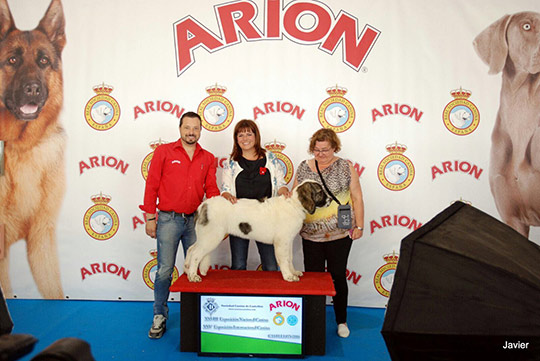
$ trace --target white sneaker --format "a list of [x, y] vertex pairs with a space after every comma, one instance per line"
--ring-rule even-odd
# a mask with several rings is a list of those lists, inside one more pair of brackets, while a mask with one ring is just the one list
[[161, 338], [164, 333], [166, 329], [166, 318], [162, 315], [155, 315], [153, 319], [153, 323], [151, 329], [150, 329], [148, 334], [149, 338], [156, 339]]
[[350, 331], [346, 323], [343, 323], [338, 325], [337, 333], [339, 337], [346, 338], [350, 335]]

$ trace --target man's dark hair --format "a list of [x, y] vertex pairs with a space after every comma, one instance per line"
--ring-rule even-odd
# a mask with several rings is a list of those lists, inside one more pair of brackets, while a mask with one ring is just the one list
[[199, 119], [201, 125], [202, 125], [202, 121], [200, 116], [197, 113], [190, 111], [183, 114], [180, 119], [179, 125], [181, 128], [183, 121], [183, 119], [186, 117], [195, 118]]

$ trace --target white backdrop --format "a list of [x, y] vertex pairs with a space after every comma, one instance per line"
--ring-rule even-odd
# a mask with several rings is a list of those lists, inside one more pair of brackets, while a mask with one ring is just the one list
[[[365, 203], [365, 236], [354, 242], [348, 265], [351, 306], [384, 307], [397, 260], [382, 257], [399, 253], [401, 239], [454, 201], [462, 199], [499, 219], [488, 181], [490, 137], [499, 103], [501, 75], [488, 75], [488, 67], [479, 59], [472, 45], [473, 39], [484, 29], [504, 15], [526, 10], [540, 12], [540, 3], [535, 0], [432, 1], [424, 0], [390, 1], [296, 1], [278, 0], [282, 18], [302, 6], [330, 16], [332, 30], [339, 14], [357, 20], [357, 35], [367, 26], [379, 33], [358, 71], [345, 63], [343, 40], [332, 54], [322, 49], [326, 34], [314, 34], [322, 40], [307, 44], [286, 31], [283, 20], [278, 22], [282, 36], [268, 40], [267, 0], [222, 2], [218, 1], [64, 0], [67, 44], [63, 53], [64, 83], [64, 108], [60, 116], [69, 140], [65, 150], [67, 183], [61, 214], [57, 221], [57, 237], [62, 283], [66, 298], [152, 300], [152, 252], [156, 242], [145, 235], [143, 214], [137, 209], [143, 198], [144, 180], [141, 168], [152, 142], [178, 140], [178, 112], [196, 110], [209, 95], [205, 89], [216, 84], [226, 88], [225, 96], [234, 110], [233, 119], [219, 121], [223, 129], [203, 132], [200, 143], [220, 160], [230, 155], [234, 123], [243, 118], [257, 119], [264, 144], [275, 142], [286, 145], [282, 152], [296, 166], [307, 157], [308, 137], [321, 126], [318, 110], [330, 96], [326, 88], [346, 88], [345, 100], [331, 99], [326, 104], [347, 104], [355, 108], [345, 118], [348, 122], [339, 134], [343, 144], [342, 157], [351, 160], [359, 172]], [[257, 9], [253, 23], [260, 32], [258, 41], [247, 41], [242, 29], [235, 27], [239, 40], [210, 53], [203, 46], [191, 49], [193, 65], [179, 70], [174, 26], [189, 18], [223, 42], [223, 36], [217, 4]], [[461, 88], [471, 91], [466, 106], [479, 112], [472, 115], [479, 125], [467, 135], [459, 135], [445, 127], [443, 111], [454, 99], [450, 92]], [[11, 248], [10, 274], [16, 298], [40, 298], [26, 261], [25, 244], [22, 240]], [[378, 177], [378, 168], [389, 163], [387, 145], [396, 143], [407, 146], [405, 153], [391, 158], [406, 165], [411, 179], [397, 182], [400, 189], [389, 190]], [[101, 193], [110, 197], [108, 208], [98, 208], [110, 215], [117, 232], [97, 238], [85, 229], [84, 216], [96, 213], [91, 197]], [[48, 6], [49, 0], [11, 0], [9, 4], [18, 28], [34, 29]], [[87, 121], [84, 110], [100, 101], [117, 106], [99, 131]], [[307, 11], [297, 18], [297, 30], [323, 29], [325, 20]], [[214, 267], [227, 268], [231, 259], [226, 239], [215, 254]], [[95, 97], [93, 88], [101, 83], [114, 87], [108, 96]], [[295, 239], [295, 265], [302, 267], [301, 240]], [[250, 250], [249, 269], [259, 266], [254, 243]], [[538, 243], [540, 234], [534, 227], [529, 238]], [[176, 262], [180, 270], [184, 258], [180, 251]]]

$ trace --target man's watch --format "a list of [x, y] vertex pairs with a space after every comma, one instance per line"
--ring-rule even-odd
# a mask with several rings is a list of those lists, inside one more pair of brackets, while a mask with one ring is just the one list
[[355, 227], [358, 229], [362, 231], [365, 230], [361, 227]]

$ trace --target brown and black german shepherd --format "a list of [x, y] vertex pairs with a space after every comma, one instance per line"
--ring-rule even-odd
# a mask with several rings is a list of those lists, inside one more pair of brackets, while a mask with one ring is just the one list
[[44, 298], [63, 298], [55, 237], [55, 228], [64, 192], [65, 179], [64, 166], [65, 133], [58, 120], [63, 102], [63, 84], [61, 54], [66, 42], [64, 14], [60, 0], [53, 0], [37, 28], [31, 31], [20, 31], [16, 27], [6, 0], [0, 0], [0, 140], [5, 140], [5, 174], [0, 177], [0, 224], [5, 224], [5, 258], [0, 260], [0, 283], [7, 297], [14, 296], [9, 276], [9, 247], [18, 240], [25, 239], [29, 266], [38, 289]]

